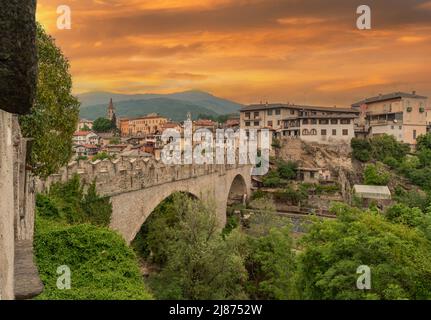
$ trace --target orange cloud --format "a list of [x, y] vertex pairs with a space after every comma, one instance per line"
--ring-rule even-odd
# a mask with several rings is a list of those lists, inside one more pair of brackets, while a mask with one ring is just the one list
[[56, 30], [56, 8], [65, 2], [58, 0], [38, 0], [38, 18], [56, 39], [57, 43], [70, 59], [74, 81], [74, 91], [78, 93], [93, 90], [105, 90], [130, 93], [147, 92], [163, 93], [191, 89], [207, 90], [214, 94], [246, 103], [262, 100], [336, 105], [346, 105], [361, 98], [381, 92], [397, 90], [409, 91], [413, 89], [422, 94], [431, 95], [431, 43], [429, 35], [431, 31], [431, 2], [407, 0], [392, 2], [390, 12], [382, 1], [373, 5], [373, 30], [360, 32], [355, 26], [357, 2], [352, 0], [333, 0], [330, 5], [319, 0], [298, 1], [294, 0], [156, 0], [152, 1], [130, 0], [68, 0], [72, 13], [72, 30]]

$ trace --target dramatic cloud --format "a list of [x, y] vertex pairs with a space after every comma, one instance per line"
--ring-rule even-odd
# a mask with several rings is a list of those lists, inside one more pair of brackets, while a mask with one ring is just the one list
[[[76, 93], [93, 90], [108, 90], [118, 92], [169, 92], [191, 89], [200, 89], [245, 103], [257, 102], [262, 100], [333, 105], [345, 105], [368, 96], [388, 91], [416, 91], [431, 97], [431, 1], [407, 0], [383, 0], [369, 1], [372, 9], [372, 30], [360, 31], [356, 29], [356, 8], [362, 3], [352, 0], [157, 0], [146, 1], [137, 0], [39, 0], [38, 18], [55, 38], [71, 61]], [[72, 8], [72, 30], [56, 30], [56, 7], [65, 4]]]

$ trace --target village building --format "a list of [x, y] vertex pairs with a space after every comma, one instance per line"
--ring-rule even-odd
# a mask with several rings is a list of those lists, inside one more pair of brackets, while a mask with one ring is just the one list
[[350, 143], [351, 139], [355, 136], [354, 123], [359, 114], [357, 110], [350, 108], [324, 107], [316, 106], [306, 106], [290, 104], [261, 104], [257, 105], [251, 105], [241, 109], [240, 121], [242, 129], [269, 129], [272, 137], [281, 138], [298, 138], [304, 141], [321, 143], [326, 144], [343, 142]]
[[415, 91], [411, 93], [396, 92], [387, 94], [382, 94], [355, 103], [351, 106], [360, 112], [360, 116], [357, 122], [357, 133], [363, 133], [369, 137], [387, 134], [395, 137], [400, 142], [408, 143], [412, 146], [416, 145], [417, 139], [420, 135], [426, 134], [427, 130], [427, 121], [431, 121], [426, 113], [428, 108], [428, 97], [417, 95]]
[[78, 144], [73, 147], [76, 155], [79, 157], [84, 156], [93, 156], [97, 154], [100, 148], [95, 145], [89, 144]]
[[104, 146], [102, 150], [112, 156], [115, 156], [120, 154], [124, 151], [129, 147], [127, 144], [110, 144], [105, 146]]
[[217, 130], [218, 125], [217, 123], [211, 120], [204, 119], [200, 119], [198, 120], [193, 122], [193, 132], [194, 132], [199, 129], [207, 129], [211, 131], [211, 132], [215, 132], [216, 128]]
[[391, 205], [392, 201], [392, 196], [390, 191], [388, 187], [386, 186], [359, 185], [358, 185], [354, 185], [353, 191], [355, 197], [361, 200], [364, 208], [369, 208], [373, 203], [377, 205], [382, 210], [386, 208]]
[[240, 126], [240, 116], [238, 115], [233, 115], [228, 118], [228, 119], [223, 125], [224, 128], [227, 129], [233, 129], [236, 131]]
[[102, 147], [113, 143], [111, 142], [116, 138], [120, 139], [119, 138], [121, 137], [117, 137], [114, 133], [110, 132], [106, 133], [97, 133], [97, 134], [99, 137], [99, 143]]
[[323, 182], [332, 182], [332, 175], [330, 170], [326, 168], [317, 168], [299, 167], [298, 170], [298, 174], [299, 180], [305, 183], [309, 183], [316, 184]]
[[93, 126], [93, 121], [85, 119], [81, 119], [78, 123], [77, 127], [77, 131], [85, 131], [92, 130]]
[[81, 144], [94, 145], [98, 145], [100, 142], [99, 136], [93, 132], [89, 131], [78, 131], [73, 134], [73, 144], [76, 145]]
[[167, 123], [168, 119], [155, 113], [153, 113], [146, 116], [126, 119], [120, 119], [120, 129], [122, 137], [131, 136], [143, 136], [153, 134], [161, 133], [163, 125]]
[[180, 123], [174, 122], [170, 121], [172, 122], [168, 122], [162, 125], [162, 132], [169, 129], [174, 130], [175, 130], [181, 134], [184, 132], [183, 128]]

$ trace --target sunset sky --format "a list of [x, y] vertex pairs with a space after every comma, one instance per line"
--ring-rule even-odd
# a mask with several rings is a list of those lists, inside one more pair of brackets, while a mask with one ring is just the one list
[[[431, 96], [431, 1], [407, 0], [326, 0], [73, 0], [38, 0], [38, 19], [56, 39], [58, 44], [71, 62], [75, 94], [90, 91], [111, 91], [119, 93], [167, 93], [194, 89], [198, 89], [242, 103], [253, 103], [261, 101], [345, 106], [369, 96], [392, 91], [416, 91], [420, 94]], [[372, 9], [372, 31], [356, 30], [356, 7], [367, 3]], [[58, 5], [69, 5], [72, 11], [72, 30], [58, 30], [56, 26]]]

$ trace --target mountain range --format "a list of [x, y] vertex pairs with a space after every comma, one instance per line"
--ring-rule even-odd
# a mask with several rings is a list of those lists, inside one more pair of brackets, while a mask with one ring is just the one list
[[119, 94], [107, 92], [91, 92], [78, 95], [78, 98], [81, 103], [80, 116], [83, 119], [95, 120], [97, 118], [106, 116], [107, 107], [111, 97], [118, 117], [131, 117], [142, 116], [151, 113], [157, 113], [174, 121], [181, 121], [185, 119], [189, 111], [194, 119], [198, 116], [202, 114], [210, 116], [216, 116], [237, 113], [243, 105], [226, 99], [220, 98], [203, 91], [192, 90], [183, 92], [168, 94]]

